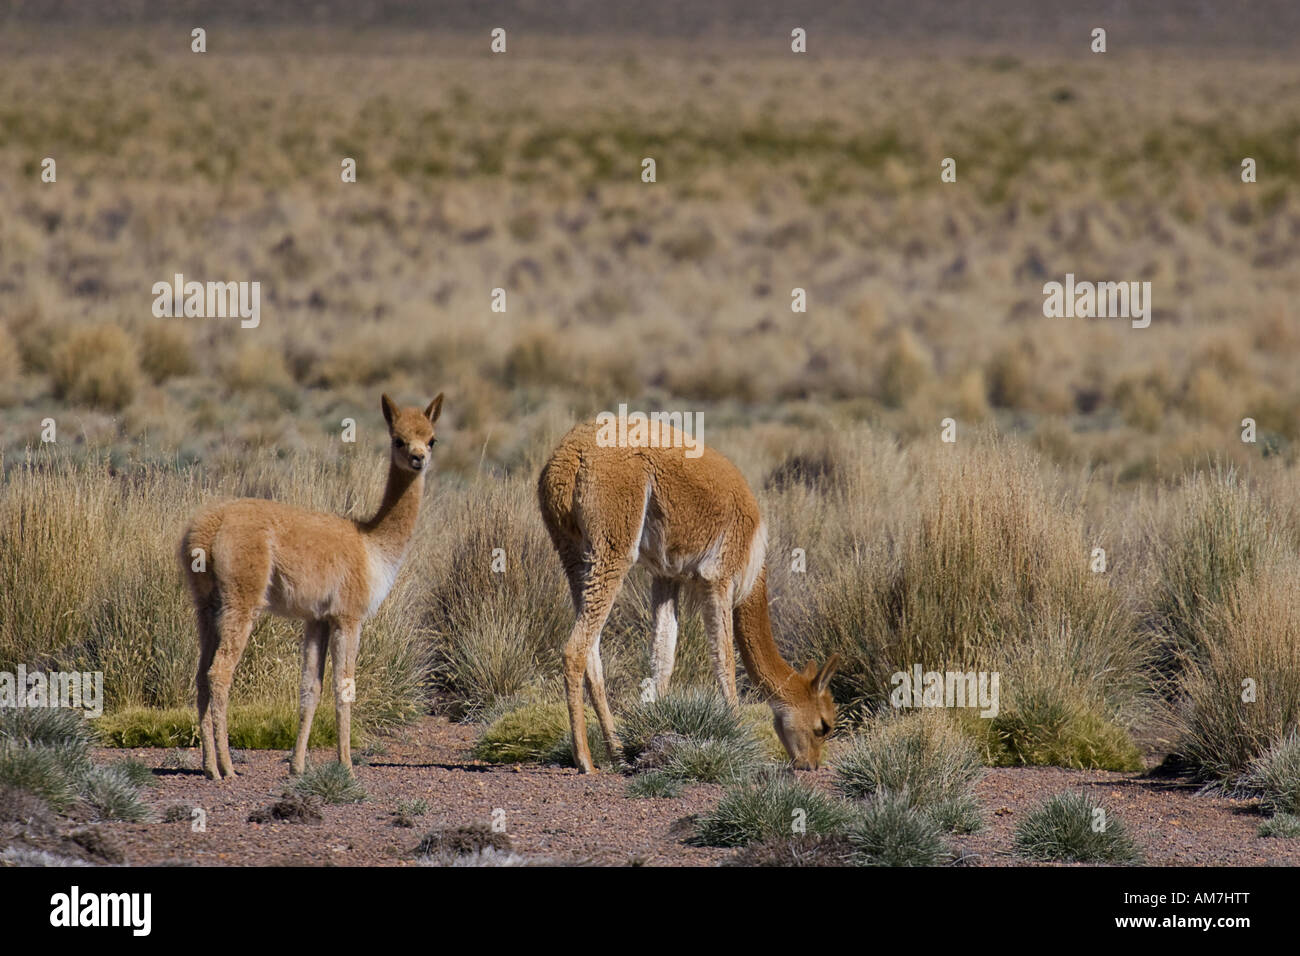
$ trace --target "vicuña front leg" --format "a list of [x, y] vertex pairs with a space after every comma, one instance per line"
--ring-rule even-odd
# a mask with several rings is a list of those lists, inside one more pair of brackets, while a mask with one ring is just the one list
[[321, 694], [329, 636], [329, 625], [322, 622], [307, 622], [301, 649], [302, 667], [300, 690], [299, 726], [290, 764], [290, 772], [295, 775], [301, 774], [305, 771], [310, 734], [315, 714]]
[[341, 622], [331, 631], [330, 652], [333, 660], [335, 693], [338, 760], [351, 776], [353, 772], [350, 749], [351, 733], [351, 706], [355, 698], [355, 671], [360, 641], [360, 622]]

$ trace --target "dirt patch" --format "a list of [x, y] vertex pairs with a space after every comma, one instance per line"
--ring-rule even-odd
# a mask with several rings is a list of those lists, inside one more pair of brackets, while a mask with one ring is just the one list
[[[135, 750], [129, 755], [154, 768], [159, 785], [151, 795], [156, 807], [185, 804], [205, 810], [206, 827], [197, 831], [188, 816], [175, 822], [99, 824], [131, 864], [193, 863], [201, 865], [414, 865], [421, 854], [410, 829], [392, 825], [399, 801], [425, 800], [429, 811], [415, 818], [416, 833], [491, 848], [493, 839], [525, 859], [609, 865], [714, 865], [734, 860], [736, 851], [688, 845], [689, 816], [710, 811], [723, 791], [718, 785], [690, 785], [677, 799], [637, 799], [626, 796], [627, 778], [610, 772], [585, 778], [568, 768], [484, 765], [469, 756], [477, 728], [430, 717], [385, 746], [386, 753], [356, 770], [370, 797], [362, 804], [320, 807], [323, 824], [305, 827], [279, 819], [250, 823], [249, 814], [279, 799], [288, 782], [286, 753], [248, 751], [238, 779], [210, 782], [197, 771], [162, 769], [167, 750]], [[1048, 768], [990, 769], [976, 790], [986, 819], [982, 832], [951, 838], [963, 864], [982, 866], [1023, 865], [1011, 852], [1016, 825], [1047, 796], [1069, 789], [1087, 790], [1127, 823], [1149, 865], [1300, 865], [1300, 840], [1262, 839], [1255, 832], [1262, 819], [1254, 802], [1204, 794], [1186, 778]], [[738, 863], [824, 862], [835, 848], [808, 841], [748, 852]], [[817, 785], [829, 789], [834, 774], [826, 768], [806, 776]], [[317, 763], [331, 759], [329, 751], [312, 753]], [[504, 821], [504, 833], [492, 829], [493, 820]], [[121, 758], [121, 751], [99, 754]]]

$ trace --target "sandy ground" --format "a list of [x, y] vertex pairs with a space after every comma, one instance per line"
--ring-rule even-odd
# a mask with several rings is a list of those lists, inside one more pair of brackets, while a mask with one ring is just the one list
[[[163, 769], [166, 751], [103, 751], [101, 759], [132, 757], [155, 769], [158, 785], [151, 794], [159, 815], [171, 804], [187, 804], [205, 809], [207, 832], [193, 832], [190, 823], [100, 824], [101, 831], [121, 849], [127, 864], [412, 866], [419, 837], [431, 829], [489, 822], [501, 810], [513, 850], [528, 857], [611, 865], [716, 865], [733, 851], [688, 846], [689, 816], [711, 809], [723, 790], [718, 786], [691, 785], [679, 799], [630, 799], [625, 795], [626, 779], [614, 773], [581, 778], [575, 771], [555, 767], [482, 765], [468, 756], [476, 728], [429, 717], [357, 771], [370, 799], [358, 805], [324, 807], [322, 823], [248, 823], [249, 813], [273, 804], [288, 783], [286, 755], [276, 752], [245, 752], [238, 780], [217, 783], [206, 780], [197, 770]], [[1018, 865], [1011, 851], [1015, 826], [1044, 797], [1068, 789], [1087, 789], [1130, 826], [1148, 865], [1300, 865], [1300, 841], [1259, 838], [1255, 831], [1261, 819], [1252, 802], [1199, 794], [1191, 781], [1134, 774], [1030, 768], [990, 770], [977, 789], [986, 814], [982, 832], [952, 839], [964, 865]], [[430, 808], [410, 829], [394, 825], [396, 802], [423, 798]], [[812, 776], [820, 786], [830, 787], [832, 772], [824, 769]], [[321, 750], [312, 759], [326, 762], [331, 754]]]

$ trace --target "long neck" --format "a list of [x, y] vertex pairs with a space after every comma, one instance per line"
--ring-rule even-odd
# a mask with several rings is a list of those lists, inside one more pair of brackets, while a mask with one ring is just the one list
[[764, 696], [770, 699], [787, 700], [792, 680], [799, 673], [781, 657], [772, 632], [765, 582], [767, 571], [763, 568], [747, 597], [736, 606], [733, 616], [733, 631], [746, 671]]
[[423, 472], [413, 473], [390, 463], [386, 486], [382, 503], [373, 517], [361, 525], [362, 532], [389, 553], [400, 553], [404, 550], [413, 532], [421, 502], [424, 479]]

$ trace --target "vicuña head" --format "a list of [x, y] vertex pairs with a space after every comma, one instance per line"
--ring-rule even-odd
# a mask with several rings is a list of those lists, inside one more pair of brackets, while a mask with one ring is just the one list
[[597, 440], [598, 425], [592, 421], [575, 427], [562, 440], [541, 473], [538, 490], [541, 513], [569, 581], [577, 618], [565, 650], [565, 684], [576, 763], [585, 773], [593, 770], [586, 734], [583, 690], [584, 680], [611, 754], [622, 753], [604, 689], [599, 647], [600, 633], [629, 569], [638, 562], [651, 570], [651, 612], [654, 623], [652, 675], [657, 695], [666, 694], [674, 664], [679, 600], [684, 588], [696, 593], [703, 611], [714, 673], [728, 702], [737, 705], [734, 650], [738, 646], [746, 670], [773, 710], [776, 730], [796, 768], [815, 769], [835, 720], [835, 708], [828, 687], [837, 660], [795, 671], [780, 655], [771, 630], [765, 580], [766, 531], [753, 495], [740, 472], [725, 457], [707, 447], [695, 458], [684, 454], [689, 442], [660, 439], [657, 446], [610, 446]]
[[821, 763], [823, 745], [835, 726], [836, 708], [829, 690], [829, 682], [838, 663], [838, 655], [833, 655], [819, 669], [814, 662], [809, 662], [802, 671], [794, 671], [783, 697], [770, 699], [769, 703], [773, 710], [775, 730], [797, 769], [816, 769]]
[[182, 539], [180, 558], [197, 613], [200, 650], [196, 684], [204, 770], [208, 778], [235, 777], [228, 742], [227, 710], [232, 677], [258, 617], [267, 612], [303, 621], [300, 723], [290, 766], [294, 774], [305, 769], [307, 742], [320, 694], [327, 652], [333, 661], [339, 762], [350, 772], [350, 714], [362, 622], [375, 613], [395, 581], [414, 530], [443, 398], [441, 393], [425, 408], [398, 408], [386, 394], [380, 402], [392, 445], [383, 502], [369, 520], [357, 521], [260, 499], [241, 499], [207, 506], [196, 513]]

